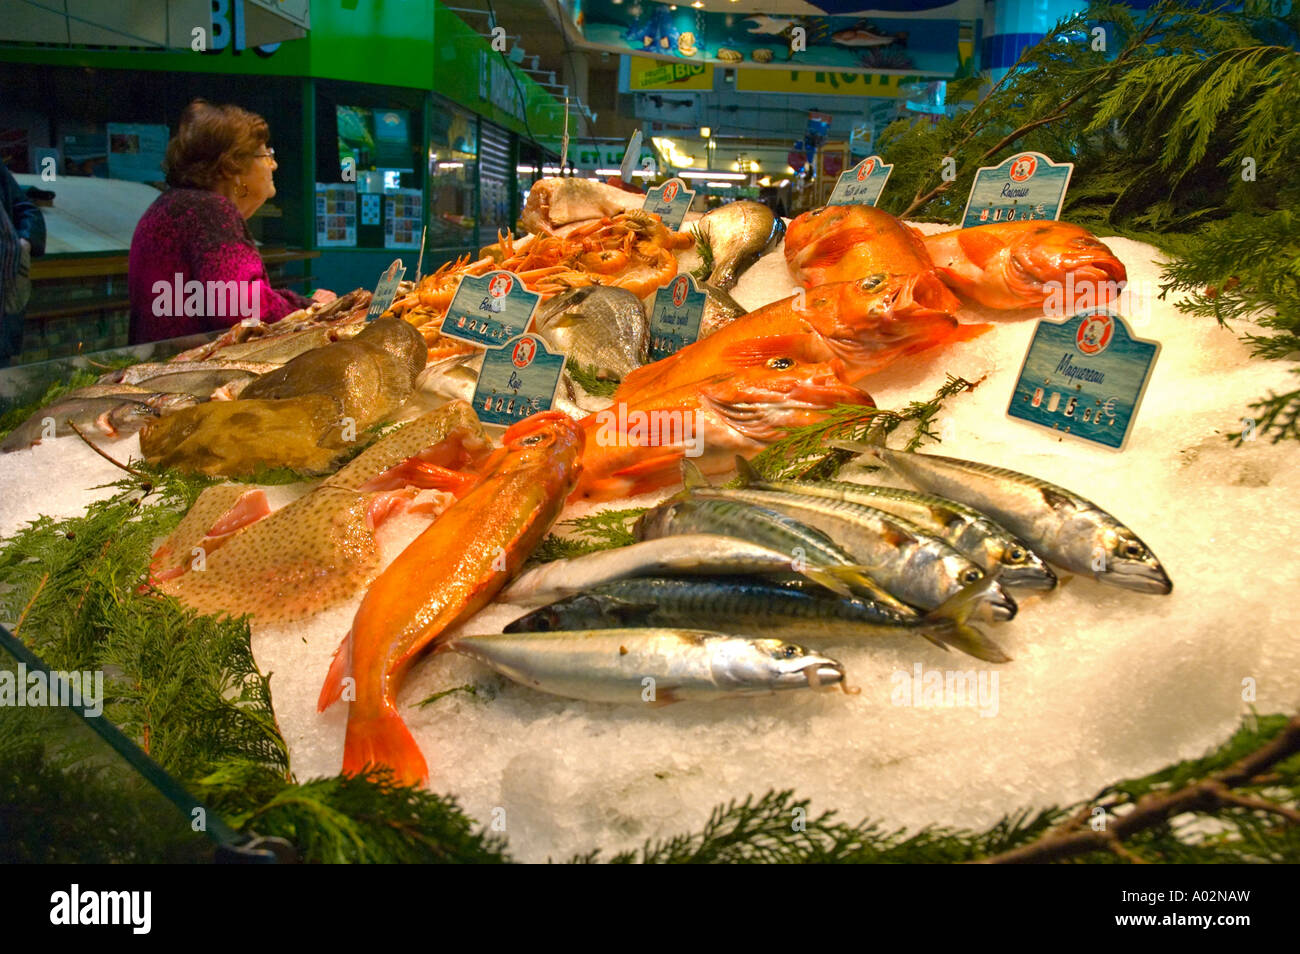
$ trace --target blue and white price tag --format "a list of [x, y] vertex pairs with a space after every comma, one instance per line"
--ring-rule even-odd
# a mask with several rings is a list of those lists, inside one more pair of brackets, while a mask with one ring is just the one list
[[385, 312], [391, 306], [405, 271], [401, 258], [393, 261], [389, 268], [383, 273], [372, 295], [372, 300], [368, 308], [366, 319], [367, 323], [373, 321]]
[[477, 345], [495, 348], [525, 332], [542, 295], [525, 289], [518, 276], [510, 272], [497, 270], [480, 277], [466, 276], [461, 279], [441, 327], [441, 334]]
[[854, 205], [859, 204], [875, 206], [893, 168], [893, 164], [885, 164], [879, 156], [870, 156], [841, 174], [826, 204], [831, 205]]
[[673, 178], [661, 186], [648, 190], [643, 206], [644, 210], [658, 214], [666, 227], [675, 231], [679, 229], [695, 195], [694, 191], [688, 189], [682, 179]]
[[693, 276], [681, 273], [671, 282], [657, 291], [651, 308], [650, 319], [650, 361], [656, 361], [675, 353], [698, 339], [703, 312], [706, 300], [706, 293], [698, 288]]
[[1032, 338], [1008, 407], [1008, 416], [1121, 451], [1125, 446], [1160, 350], [1159, 342], [1134, 337], [1124, 319], [1105, 310], [1083, 310], [1064, 322], [1040, 321]]
[[962, 228], [1012, 221], [1058, 219], [1072, 173], [1074, 163], [1055, 163], [1045, 154], [1030, 151], [1012, 156], [998, 166], [982, 167], [977, 171], [963, 216]]
[[550, 409], [553, 405], [566, 359], [565, 354], [551, 352], [539, 336], [524, 334], [486, 352], [472, 401], [474, 409], [482, 423], [508, 426], [533, 414]]

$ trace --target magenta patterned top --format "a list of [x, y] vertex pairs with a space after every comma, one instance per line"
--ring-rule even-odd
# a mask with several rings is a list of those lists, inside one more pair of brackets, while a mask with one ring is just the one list
[[128, 287], [131, 306], [130, 340], [133, 344], [223, 329], [254, 315], [269, 323], [311, 303], [293, 291], [273, 291], [264, 265], [245, 222], [234, 203], [218, 192], [176, 187], [160, 195], [145, 212], [135, 229], [129, 254]]

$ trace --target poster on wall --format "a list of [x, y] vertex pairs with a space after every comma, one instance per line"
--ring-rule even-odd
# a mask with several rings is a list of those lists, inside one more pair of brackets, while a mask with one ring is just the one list
[[139, 182], [162, 182], [165, 177], [162, 166], [170, 134], [167, 125], [107, 123], [108, 149], [108, 177]]
[[[966, 7], [974, 5], [933, 0], [909, 0], [906, 10], [888, 11], [888, 2], [871, 7], [872, 17], [865, 15], [867, 7], [848, 3], [829, 3], [821, 5], [830, 15], [787, 16], [702, 9], [690, 4], [628, 3], [615, 0], [583, 0], [579, 9], [568, 5], [566, 29], [582, 46], [680, 63], [775, 70], [829, 70], [841, 73], [921, 74], [939, 77], [951, 77], [959, 66], [958, 44], [960, 25]], [[704, 82], [684, 72], [680, 78], [683, 82]], [[648, 81], [662, 84], [666, 78], [651, 74]]]
[[315, 190], [316, 216], [316, 246], [321, 248], [328, 247], [349, 247], [357, 245], [357, 192], [355, 184], [325, 183], [316, 183]]
[[385, 226], [385, 244], [388, 248], [411, 249], [419, 248], [423, 216], [422, 193], [417, 189], [396, 189], [386, 194], [384, 199], [386, 207]]

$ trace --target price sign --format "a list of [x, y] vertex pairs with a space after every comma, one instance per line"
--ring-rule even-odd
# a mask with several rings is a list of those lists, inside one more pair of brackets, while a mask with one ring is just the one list
[[977, 171], [961, 224], [964, 228], [1001, 222], [1058, 219], [1073, 169], [1073, 163], [1055, 163], [1046, 155], [1036, 152], [1027, 152], [1010, 157], [998, 166], [982, 167]]
[[650, 360], [656, 361], [675, 353], [698, 339], [707, 294], [698, 288], [694, 278], [688, 274], [680, 274], [671, 282], [657, 291], [652, 305], [650, 317]]
[[848, 205], [861, 204], [875, 206], [893, 168], [893, 164], [885, 164], [879, 156], [870, 156], [840, 175], [826, 205]]
[[687, 189], [686, 184], [680, 178], [673, 178], [661, 186], [648, 190], [643, 206], [644, 210], [658, 214], [666, 227], [674, 231], [679, 229], [695, 195], [694, 191]]
[[1008, 416], [1120, 451], [1126, 443], [1161, 347], [1157, 341], [1135, 338], [1123, 318], [1106, 310], [1088, 309], [1063, 322], [1041, 320], [1034, 333], [1008, 407]]
[[500, 346], [524, 332], [541, 298], [540, 294], [527, 291], [516, 274], [504, 271], [493, 271], [481, 277], [466, 276], [461, 279], [441, 327], [443, 335], [474, 344], [491, 348]]
[[393, 261], [389, 267], [382, 275], [372, 295], [372, 299], [367, 311], [366, 322], [373, 321], [385, 312], [391, 306], [405, 271], [404, 265], [401, 258]]
[[485, 423], [508, 426], [533, 414], [550, 409], [553, 405], [566, 359], [564, 354], [550, 351], [539, 336], [524, 334], [486, 352], [472, 401], [473, 406], [480, 420]]

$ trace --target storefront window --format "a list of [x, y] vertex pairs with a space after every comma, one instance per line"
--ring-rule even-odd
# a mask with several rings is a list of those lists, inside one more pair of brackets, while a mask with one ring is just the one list
[[475, 195], [478, 161], [477, 119], [474, 115], [435, 100], [432, 112], [429, 155], [430, 205], [428, 247], [432, 249], [446, 249], [477, 248], [477, 216], [475, 206]]

